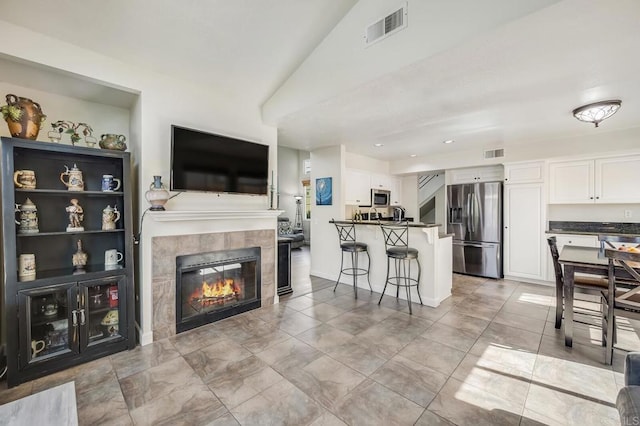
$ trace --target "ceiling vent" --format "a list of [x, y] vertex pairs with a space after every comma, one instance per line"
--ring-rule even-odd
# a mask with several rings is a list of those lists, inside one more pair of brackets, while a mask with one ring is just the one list
[[504, 157], [504, 149], [500, 148], [502, 149], [485, 150], [484, 153], [484, 159], [488, 159], [499, 158]]
[[370, 25], [366, 28], [365, 35], [365, 39], [366, 45], [370, 45], [383, 39], [394, 33], [395, 33], [407, 27], [407, 6], [406, 2], [403, 6], [392, 13]]

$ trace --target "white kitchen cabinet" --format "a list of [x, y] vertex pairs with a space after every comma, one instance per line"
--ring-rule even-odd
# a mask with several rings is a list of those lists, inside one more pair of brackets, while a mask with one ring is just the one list
[[504, 180], [506, 185], [528, 183], [540, 183], [544, 182], [544, 162], [533, 162], [519, 163], [505, 164], [504, 169]]
[[371, 177], [369, 173], [353, 169], [347, 169], [345, 172], [345, 205], [367, 205], [371, 203]]
[[[589, 247], [599, 247], [599, 243], [597, 235], [587, 235], [565, 234], [546, 234], [546, 238], [554, 236], [556, 237], [556, 245], [558, 249], [558, 253], [562, 253], [562, 248], [566, 245]], [[545, 240], [547, 247], [547, 279], [550, 281], [555, 281], [555, 273], [553, 263], [548, 245]]]
[[640, 170], [640, 156], [626, 156], [589, 160], [554, 162], [549, 164], [549, 203], [551, 204], [636, 203], [640, 202], [640, 185], [637, 184], [638, 174]]
[[453, 184], [472, 183], [481, 182], [502, 181], [504, 176], [503, 168], [500, 164], [495, 166], [492, 166], [471, 168], [446, 170], [447, 184]]
[[638, 181], [640, 177], [640, 156], [629, 156], [623, 157], [600, 159], [595, 161], [595, 194], [597, 203], [640, 203], [640, 186]]
[[544, 253], [546, 249], [546, 243], [544, 231], [545, 221], [544, 186], [541, 182], [531, 184], [520, 184], [504, 185], [504, 231], [503, 235], [504, 269], [504, 277], [514, 277], [540, 281], [545, 280], [545, 268]]
[[394, 185], [394, 177], [389, 175], [374, 173], [371, 176], [371, 188], [380, 189], [391, 190]]
[[391, 194], [390, 205], [393, 206], [402, 206], [402, 181], [400, 177], [391, 176], [391, 185], [389, 189]]

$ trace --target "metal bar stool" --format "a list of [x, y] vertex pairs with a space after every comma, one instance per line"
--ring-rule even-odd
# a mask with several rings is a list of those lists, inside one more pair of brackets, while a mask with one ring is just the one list
[[[372, 290], [369, 278], [370, 258], [368, 251], [368, 245], [361, 242], [357, 242], [355, 227], [354, 223], [346, 224], [339, 224], [332, 220], [337, 229], [342, 253], [341, 258], [340, 272], [334, 288], [334, 293], [338, 285], [342, 274], [353, 276], [353, 284], [355, 297], [357, 300], [357, 277], [360, 275], [366, 275], [370, 290]], [[366, 269], [358, 267], [358, 253], [367, 253], [368, 264]], [[344, 253], [350, 253], [351, 257], [351, 267], [344, 268]]]
[[[409, 237], [408, 224], [406, 221], [380, 225], [383, 233], [387, 258], [387, 275], [384, 288], [378, 304], [380, 304], [385, 293], [388, 284], [396, 285], [396, 299], [399, 295], [399, 287], [405, 287], [410, 314], [412, 314], [411, 297], [411, 293], [410, 288], [415, 286], [421, 306], [422, 301], [419, 289], [419, 285], [421, 273], [421, 266], [419, 260], [419, 253], [417, 249], [409, 247], [408, 242]], [[418, 271], [417, 278], [411, 278], [411, 261], [416, 260]], [[395, 271], [395, 275], [390, 277], [391, 259], [394, 259]]]

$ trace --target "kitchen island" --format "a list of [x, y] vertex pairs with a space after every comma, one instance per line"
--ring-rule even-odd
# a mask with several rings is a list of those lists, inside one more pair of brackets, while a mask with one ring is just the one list
[[[435, 307], [451, 295], [452, 277], [452, 237], [448, 234], [439, 234], [438, 224], [426, 224], [418, 222], [409, 222], [409, 246], [418, 250], [422, 272], [419, 287], [422, 300], [424, 305]], [[387, 272], [387, 260], [383, 235], [378, 221], [333, 221], [329, 222], [342, 225], [355, 224], [357, 241], [367, 244], [371, 259], [370, 272], [370, 280], [373, 291], [380, 293], [383, 289]], [[357, 278], [359, 291], [369, 290], [365, 277], [361, 276]], [[396, 297], [396, 286], [388, 285], [385, 294], [391, 297]], [[343, 274], [340, 282], [349, 285], [353, 285], [352, 277]], [[366, 255], [362, 254], [358, 261], [361, 266], [366, 266]], [[411, 297], [412, 302], [418, 302], [418, 297], [413, 287]], [[398, 295], [401, 299], [406, 300], [406, 291], [402, 288]], [[414, 261], [411, 268], [413, 278], [418, 271]], [[350, 259], [345, 254], [345, 266], [350, 266]], [[335, 278], [339, 273], [339, 263], [335, 271]], [[336, 233], [336, 250], [339, 250]], [[381, 222], [391, 224], [394, 222]], [[391, 265], [393, 274], [393, 261]]]

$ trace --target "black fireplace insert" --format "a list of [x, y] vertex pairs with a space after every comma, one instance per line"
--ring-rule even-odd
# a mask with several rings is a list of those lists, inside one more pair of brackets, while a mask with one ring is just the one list
[[176, 257], [176, 329], [178, 333], [260, 307], [261, 299], [260, 247], [247, 248], [194, 254]]

